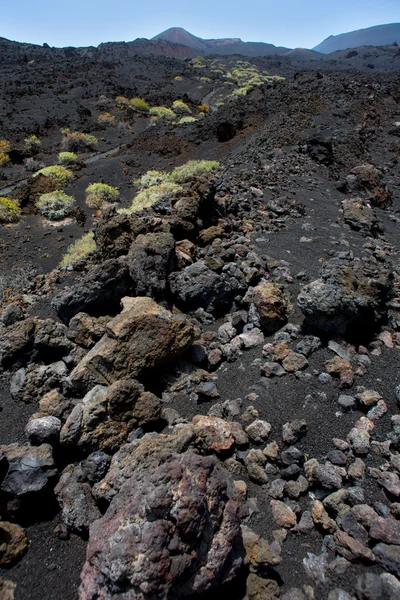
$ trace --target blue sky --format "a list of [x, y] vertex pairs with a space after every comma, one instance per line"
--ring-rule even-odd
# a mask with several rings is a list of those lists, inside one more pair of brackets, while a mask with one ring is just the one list
[[200, 37], [240, 37], [245, 41], [262, 41], [290, 47], [313, 47], [330, 35], [390, 22], [400, 22], [400, 0], [335, 0], [329, 3], [322, 0], [200, 0], [193, 2], [186, 0], [149, 0], [69, 0], [64, 2], [55, 0], [16, 0], [12, 2], [4, 2], [0, 12], [0, 36], [19, 41], [41, 44], [45, 41], [52, 46], [78, 46], [95, 45], [107, 41], [129, 41], [139, 37], [151, 37], [170, 27], [180, 26]]

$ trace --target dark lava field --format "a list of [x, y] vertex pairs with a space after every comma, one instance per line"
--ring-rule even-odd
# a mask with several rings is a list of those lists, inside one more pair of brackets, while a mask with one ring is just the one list
[[97, 49], [55, 49], [0, 41], [0, 600], [216, 600], [398, 600], [400, 596], [400, 85], [398, 51], [370, 48], [314, 62], [305, 56], [253, 58], [217, 56], [184, 59], [144, 54], [127, 44], [107, 44]]

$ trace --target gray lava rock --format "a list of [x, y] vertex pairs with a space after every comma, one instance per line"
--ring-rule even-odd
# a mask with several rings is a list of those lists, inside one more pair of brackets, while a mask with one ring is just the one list
[[320, 278], [303, 287], [297, 299], [298, 305], [306, 317], [305, 325], [310, 331], [332, 335], [345, 335], [357, 325], [363, 329], [374, 326], [387, 314], [387, 302], [392, 286], [392, 277], [388, 268], [381, 264], [374, 263], [372, 258], [365, 261], [357, 261], [353, 259], [352, 253], [337, 253], [338, 254], [324, 264], [320, 273]]
[[175, 241], [173, 235], [166, 233], [150, 233], [137, 236], [130, 249], [127, 259], [130, 275], [135, 284], [137, 296], [149, 296], [156, 300], [164, 300], [168, 277], [175, 267], [176, 260], [175, 251]]
[[0, 486], [0, 490], [16, 497], [20, 497], [26, 494], [34, 492], [38, 492], [46, 486], [49, 480], [56, 475], [57, 471], [53, 458], [52, 447], [47, 444], [43, 444], [37, 447], [33, 447], [28, 444], [20, 445], [16, 443], [6, 446], [0, 446], [0, 462], [3, 463], [3, 478]]
[[303, 420], [294, 420], [296, 421], [289, 422], [283, 425], [282, 429], [282, 433], [283, 441], [287, 444], [291, 445], [295, 443], [305, 436], [308, 430], [307, 421]]
[[238, 285], [236, 280], [228, 277], [226, 274], [218, 274], [208, 268], [204, 262], [199, 261], [178, 272], [172, 273], [169, 278], [170, 289], [178, 304], [187, 310], [194, 310], [201, 307], [211, 314], [224, 308], [228, 308], [237, 292]]
[[22, 320], [24, 318], [24, 314], [20, 306], [14, 303], [9, 303], [3, 310], [1, 316], [1, 321], [3, 325], [8, 326], [12, 325], [18, 321]]
[[373, 548], [373, 552], [376, 557], [378, 561], [384, 568], [392, 573], [398, 577], [400, 577], [400, 545], [388, 545], [383, 543], [379, 543]]
[[67, 324], [73, 316], [81, 312], [86, 312], [90, 314], [93, 310], [97, 314], [103, 310], [107, 315], [111, 311], [117, 308], [122, 297], [128, 295], [132, 288], [132, 283], [124, 256], [119, 258], [106, 260], [100, 265], [94, 267], [76, 284], [63, 290], [56, 295], [52, 303], [60, 319]]
[[30, 442], [34, 445], [38, 445], [46, 443], [53, 445], [59, 441], [59, 436], [62, 424], [60, 420], [52, 415], [40, 418], [36, 418], [29, 421], [25, 429], [26, 434]]
[[33, 318], [30, 317], [7, 327], [1, 326], [0, 329], [0, 367], [5, 367], [12, 363], [20, 356], [27, 353], [32, 349], [34, 336], [35, 322]]

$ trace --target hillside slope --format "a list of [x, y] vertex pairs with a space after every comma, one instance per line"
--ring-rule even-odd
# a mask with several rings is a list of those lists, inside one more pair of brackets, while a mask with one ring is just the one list
[[383, 46], [390, 45], [396, 42], [400, 44], [400, 23], [391, 23], [353, 31], [334, 36], [330, 36], [321, 43], [313, 48], [315, 51], [327, 54], [340, 50], [364, 46]]

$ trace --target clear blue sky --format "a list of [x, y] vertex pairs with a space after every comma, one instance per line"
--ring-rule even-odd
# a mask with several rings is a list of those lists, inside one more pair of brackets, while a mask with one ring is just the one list
[[179, 26], [200, 37], [240, 37], [245, 41], [262, 41], [289, 47], [313, 47], [330, 35], [390, 22], [400, 22], [400, 0], [333, 0], [329, 2], [322, 0], [203, 0], [150, 0], [17, 0], [7, 2], [3, 0], [0, 12], [0, 36], [17, 41], [41, 44], [45, 41], [52, 46], [86, 46], [108, 41], [129, 41], [139, 37], [151, 37], [170, 27]]

